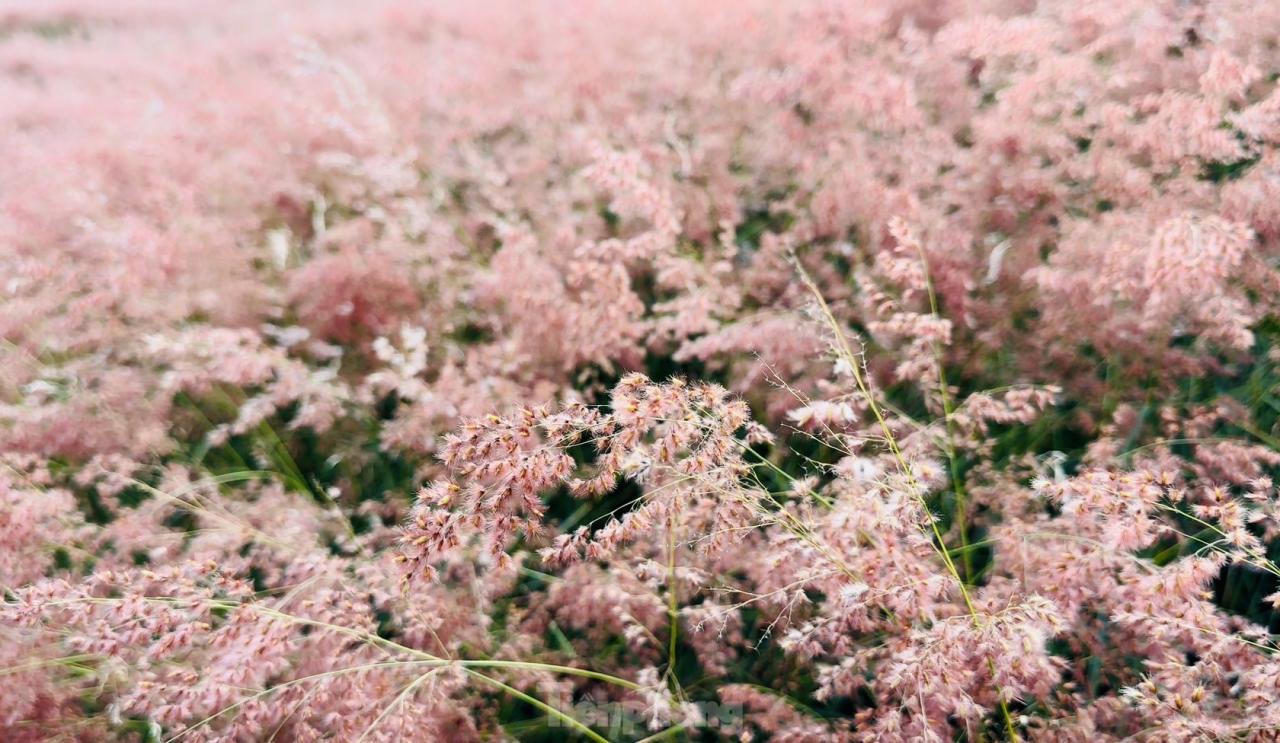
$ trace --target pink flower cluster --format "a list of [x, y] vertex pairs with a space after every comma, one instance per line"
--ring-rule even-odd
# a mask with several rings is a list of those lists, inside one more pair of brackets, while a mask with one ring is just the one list
[[[972, 740], [1127, 741], [1273, 740], [1280, 732], [1280, 493], [1280, 4], [1250, 0], [982, 0], [542, 2], [0, 0], [0, 557], [0, 740], [233, 741], [583, 739], [914, 741]], [[585, 709], [643, 709], [643, 734], [574, 717]]]

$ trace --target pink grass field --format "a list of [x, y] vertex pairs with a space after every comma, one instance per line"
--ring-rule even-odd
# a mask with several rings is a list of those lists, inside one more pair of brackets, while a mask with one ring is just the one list
[[784, 741], [1280, 741], [1280, 167], [1280, 3], [1275, 0], [422, 0], [0, 0], [0, 741], [286, 741]]

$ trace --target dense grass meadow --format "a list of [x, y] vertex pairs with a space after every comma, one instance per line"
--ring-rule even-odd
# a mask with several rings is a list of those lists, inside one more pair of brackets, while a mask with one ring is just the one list
[[0, 0], [0, 741], [263, 742], [1049, 741], [1053, 742], [1280, 741], [1280, 217], [1280, 1], [1233, 0]]

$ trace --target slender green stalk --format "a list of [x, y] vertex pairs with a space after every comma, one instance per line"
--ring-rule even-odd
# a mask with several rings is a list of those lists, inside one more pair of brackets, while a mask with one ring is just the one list
[[637, 741], [637, 743], [654, 743], [674, 737], [685, 730], [684, 726], [674, 726]]
[[678, 580], [676, 567], [676, 514], [673, 506], [673, 512], [669, 515], [668, 526], [668, 604], [669, 626], [667, 675], [673, 691], [679, 692], [679, 681], [676, 673], [679, 611], [678, 592]]
[[518, 689], [478, 672], [468, 669], [467, 673], [474, 678], [490, 685], [543, 711], [580, 732], [585, 736], [596, 743], [610, 743], [607, 739], [597, 733], [584, 723], [556, 708]]
[[[928, 520], [934, 539], [931, 543], [935, 551], [939, 555], [951, 577], [955, 580], [968, 613], [975, 627], [980, 630], [984, 625], [966, 583], [962, 578], [947, 548], [937, 521], [930, 513], [924, 498], [924, 490], [902, 452], [894, 435], [862, 372], [862, 366], [820, 290], [800, 263], [796, 260], [795, 265], [804, 284], [814, 297], [836, 341], [836, 350], [854, 378], [856, 385], [866, 401], [882, 432], [886, 443], [900, 470], [907, 481], [907, 485]], [[1003, 721], [1012, 741], [1020, 741], [1000, 685], [996, 684], [997, 697]], [[989, 667], [994, 678], [993, 662], [988, 658]]]
[[[938, 371], [938, 388], [944, 415], [944, 441], [955, 499], [954, 520], [961, 541], [964, 576], [967, 581], [972, 581], [974, 577], [972, 554], [968, 547], [967, 496], [960, 470], [955, 441], [953, 417], [954, 407], [946, 374], [945, 359], [940, 344], [934, 339], [931, 345]], [[931, 276], [928, 260], [922, 245], [917, 243], [931, 314], [935, 320], [940, 319], [939, 305]]]

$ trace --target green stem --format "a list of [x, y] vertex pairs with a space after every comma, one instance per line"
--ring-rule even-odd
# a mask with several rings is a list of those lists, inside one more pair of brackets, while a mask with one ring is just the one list
[[[954, 410], [945, 368], [945, 359], [939, 344], [935, 339], [931, 345], [938, 371], [939, 392], [944, 414], [945, 446], [955, 499], [954, 520], [960, 537], [965, 581], [974, 581], [972, 554], [968, 548], [967, 495], [960, 472], [955, 442], [953, 418]], [[918, 244], [931, 315], [936, 320], [940, 318], [939, 306], [930, 271], [927, 257], [922, 246]]]
[[676, 674], [678, 631], [678, 581], [676, 571], [676, 527], [675, 522], [676, 517], [674, 509], [668, 519], [668, 599], [669, 628], [668, 649], [668, 659], [667, 674], [673, 689], [678, 691], [679, 684]]
[[[866, 401], [881, 430], [887, 445], [919, 506], [928, 521], [936, 543], [930, 542], [943, 562], [950, 576], [955, 580], [968, 613], [976, 629], [982, 629], [983, 622], [970, 594], [968, 586], [961, 577], [946, 545], [936, 519], [932, 517], [924, 498], [923, 489], [902, 452], [894, 435], [862, 372], [862, 367], [852, 350], [839, 324], [817, 285], [797, 260], [795, 265], [805, 286], [815, 298], [824, 317], [835, 338], [838, 353], [850, 371], [860, 392]], [[1000, 685], [995, 683], [996, 693], [1004, 723], [1012, 741], [1019, 741], [1008, 706], [1003, 699]]]
[[597, 733], [588, 726], [575, 718], [528, 694], [493, 678], [468, 669], [467, 673], [477, 679], [494, 686], [508, 694], [521, 700], [543, 711], [580, 732], [595, 743], [610, 743], [607, 739]]

